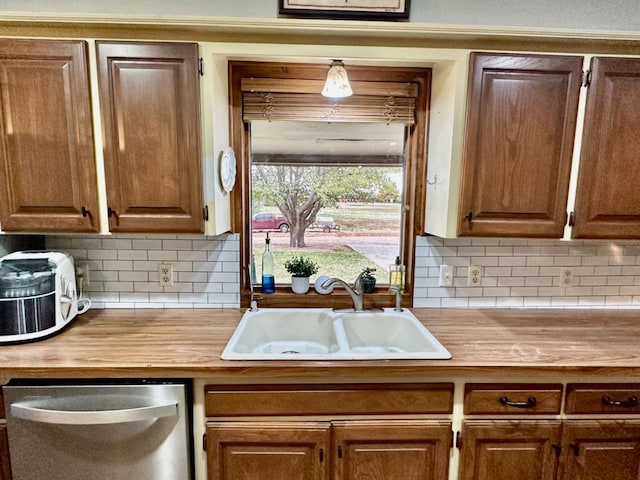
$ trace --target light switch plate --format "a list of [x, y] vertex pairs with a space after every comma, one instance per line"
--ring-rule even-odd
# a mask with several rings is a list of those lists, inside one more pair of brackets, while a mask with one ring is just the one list
[[454, 266], [450, 265], [444, 265], [444, 264], [440, 266], [439, 286], [444, 287], [453, 287]]

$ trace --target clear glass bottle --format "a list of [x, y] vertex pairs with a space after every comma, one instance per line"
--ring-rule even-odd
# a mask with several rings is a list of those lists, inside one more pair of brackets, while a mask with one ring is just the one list
[[273, 294], [275, 291], [274, 260], [273, 254], [270, 248], [270, 240], [268, 232], [265, 241], [265, 249], [262, 258], [262, 294]]
[[390, 288], [395, 287], [399, 289], [401, 293], [404, 292], [405, 284], [405, 265], [401, 264], [400, 256], [397, 256], [394, 264], [390, 265], [389, 270], [389, 284]]

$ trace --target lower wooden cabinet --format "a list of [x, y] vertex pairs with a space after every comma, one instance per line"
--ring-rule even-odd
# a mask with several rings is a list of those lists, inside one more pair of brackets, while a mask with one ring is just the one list
[[467, 384], [465, 391], [465, 415], [472, 417], [465, 419], [458, 445], [461, 450], [459, 480], [640, 480], [640, 420], [637, 416], [640, 384], [567, 384], [563, 419], [560, 420], [559, 385], [493, 384]]
[[291, 480], [447, 480], [449, 476], [449, 460], [453, 434], [451, 420], [454, 384], [450, 383], [426, 384], [272, 385], [231, 386], [205, 385], [205, 414], [208, 419], [206, 430], [207, 471], [209, 480], [269, 480], [285, 478]]
[[640, 478], [640, 420], [631, 421], [603, 420], [572, 420], [566, 422], [563, 429], [562, 456], [562, 473], [560, 477], [563, 480], [587, 480], [592, 479], [623, 480], [636, 479]]
[[330, 424], [326, 422], [227, 422], [225, 423], [210, 423], [207, 427], [207, 470], [209, 479], [224, 480], [269, 480], [285, 478], [292, 480], [328, 480], [329, 470], [328, 454], [330, 446]]
[[402, 421], [358, 421], [334, 422], [332, 429], [332, 450], [333, 480], [382, 480], [391, 479], [414, 480], [446, 480], [448, 476], [448, 461], [452, 434], [450, 421], [439, 423], [431, 421], [410, 420]]
[[460, 480], [555, 480], [562, 429], [562, 422], [550, 420], [493, 420], [483, 421], [479, 420], [464, 422], [462, 433]]
[[451, 422], [417, 420], [361, 420], [324, 422], [264, 421], [246, 422], [210, 422], [207, 426], [207, 454], [208, 478], [212, 480], [270, 480], [280, 478], [291, 480], [384, 480], [391, 479], [414, 480], [447, 480], [449, 453], [451, 445]]

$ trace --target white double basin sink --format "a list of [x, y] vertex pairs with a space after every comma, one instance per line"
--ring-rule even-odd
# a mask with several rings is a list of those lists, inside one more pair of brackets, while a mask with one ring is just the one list
[[381, 311], [347, 312], [337, 312], [327, 308], [267, 308], [245, 313], [220, 357], [225, 360], [380, 360], [403, 359], [449, 359], [452, 355], [409, 310], [397, 311], [389, 308]]

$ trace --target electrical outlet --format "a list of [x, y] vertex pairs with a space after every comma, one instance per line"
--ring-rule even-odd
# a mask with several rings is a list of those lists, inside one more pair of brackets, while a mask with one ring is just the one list
[[468, 271], [468, 286], [481, 286], [482, 282], [482, 276], [481, 267], [477, 266], [469, 266]]
[[575, 279], [574, 275], [573, 268], [569, 267], [562, 267], [560, 274], [560, 286], [565, 287], [575, 286]]
[[81, 279], [84, 286], [91, 284], [90, 283], [89, 266], [89, 262], [77, 262], [75, 265], [75, 270], [76, 276], [78, 283]]
[[159, 268], [159, 284], [163, 286], [169, 286], [173, 285], [173, 266], [170, 264], [160, 264], [158, 268]]
[[439, 287], [452, 287], [453, 285], [454, 267], [451, 265], [444, 265], [444, 264], [440, 266]]

